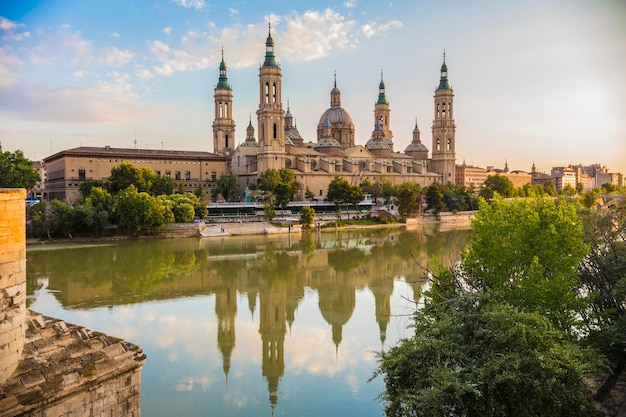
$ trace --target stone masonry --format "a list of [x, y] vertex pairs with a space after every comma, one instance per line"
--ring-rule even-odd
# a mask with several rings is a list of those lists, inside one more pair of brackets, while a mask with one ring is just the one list
[[25, 300], [26, 294], [26, 257], [25, 234], [25, 207], [26, 189], [0, 189], [0, 382], [4, 382], [15, 370], [22, 352], [24, 341]]
[[33, 417], [140, 417], [140, 371], [147, 358], [139, 347], [122, 340], [53, 318], [47, 317], [26, 309], [25, 298], [26, 293], [25, 198], [26, 194], [24, 189], [0, 189], [0, 417], [28, 416]]

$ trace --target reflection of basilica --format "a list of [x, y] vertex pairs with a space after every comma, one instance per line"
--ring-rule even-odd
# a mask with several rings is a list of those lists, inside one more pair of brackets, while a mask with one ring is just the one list
[[[370, 330], [379, 334], [380, 345], [383, 349], [392, 312], [391, 299], [394, 289], [394, 279], [403, 278], [411, 280], [422, 272], [421, 265], [427, 265], [433, 255], [437, 255], [441, 263], [448, 266], [453, 260], [451, 253], [459, 253], [468, 234], [442, 233], [421, 229], [412, 233], [400, 230], [317, 235], [312, 248], [303, 253], [301, 243], [285, 239], [265, 240], [261, 237], [231, 238], [219, 241], [208, 239], [159, 242], [155, 241], [110, 246], [93, 249], [86, 248], [81, 256], [70, 255], [74, 262], [84, 262], [68, 266], [57, 250], [54, 256], [48, 256], [45, 251], [35, 251], [29, 255], [28, 267], [44, 271], [64, 271], [60, 274], [47, 272], [50, 288], [62, 290], [54, 294], [63, 305], [111, 305], [129, 300], [133, 294], [144, 294], [144, 300], [207, 295], [214, 295], [217, 326], [217, 346], [221, 356], [225, 379], [228, 384], [232, 358], [237, 347], [236, 320], [240, 302], [244, 302], [253, 317], [258, 310], [262, 357], [261, 370], [267, 384], [270, 405], [274, 408], [279, 401], [279, 383], [285, 372], [285, 337], [293, 326], [297, 326], [295, 313], [307, 290], [317, 292], [319, 311], [329, 327], [336, 356], [341, 346], [345, 325], [353, 319], [358, 292], [370, 290], [375, 302], [375, 311], [371, 311], [378, 328]], [[420, 297], [422, 283], [412, 285], [415, 299]], [[28, 277], [36, 277], [37, 271], [28, 271]], [[114, 269], [121, 265], [125, 268], [122, 274]], [[148, 265], [142, 259], [151, 259]], [[311, 238], [303, 234], [302, 239]]]

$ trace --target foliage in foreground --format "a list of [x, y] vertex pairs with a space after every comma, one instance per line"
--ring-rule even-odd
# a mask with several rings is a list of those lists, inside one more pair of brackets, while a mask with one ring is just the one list
[[444, 305], [432, 306], [417, 311], [414, 318], [415, 335], [380, 355], [378, 368], [374, 376], [384, 375], [386, 389], [381, 397], [385, 404], [386, 415], [390, 417], [418, 416], [422, 417], [459, 416], [521, 417], [588, 416], [599, 415], [595, 409], [584, 378], [597, 361], [591, 351], [580, 348], [539, 313], [524, 312], [485, 294], [471, 294], [467, 293]]

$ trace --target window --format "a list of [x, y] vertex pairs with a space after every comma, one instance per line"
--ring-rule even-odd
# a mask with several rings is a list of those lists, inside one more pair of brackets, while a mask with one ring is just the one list
[[225, 148], [229, 148], [229, 137], [227, 133], [225, 136]]
[[86, 180], [85, 169], [79, 169], [78, 172], [78, 176], [79, 180]]
[[277, 137], [277, 125], [275, 122], [273, 125], [273, 138], [276, 139]]
[[161, 177], [161, 171], [156, 171], [156, 173], [157, 177]]
[[217, 174], [214, 170], [211, 174], [211, 179], [212, 181], [216, 181], [217, 179]]
[[181, 180], [181, 173], [180, 171], [176, 171], [175, 174], [175, 180]]
[[190, 180], [191, 178], [190, 171], [186, 171], [185, 174], [185, 180]]
[[165, 173], [165, 177], [169, 177], [167, 178], [171, 177], [171, 173], [170, 171], [166, 171]]

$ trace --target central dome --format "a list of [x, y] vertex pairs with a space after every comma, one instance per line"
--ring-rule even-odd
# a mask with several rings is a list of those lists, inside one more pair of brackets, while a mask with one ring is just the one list
[[344, 109], [340, 107], [331, 107], [324, 112], [320, 118], [319, 124], [317, 125], [321, 127], [327, 119], [332, 125], [341, 124], [346, 124], [350, 125], [353, 124], [352, 119], [348, 112]]

